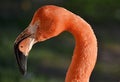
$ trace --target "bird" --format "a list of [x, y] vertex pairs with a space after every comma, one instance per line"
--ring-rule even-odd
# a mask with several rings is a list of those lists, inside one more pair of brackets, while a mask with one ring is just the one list
[[25, 75], [27, 70], [27, 59], [30, 51], [35, 43], [42, 42], [59, 35], [60, 34], [66, 31], [71, 33], [73, 36], [75, 40], [75, 47], [73, 51], [73, 56], [72, 56], [70, 65], [69, 65], [67, 73], [66, 72], [65, 82], [89, 82], [90, 78], [91, 75], [94, 69], [97, 59], [97, 50], [98, 52], [97, 43], [97, 39], [95, 34], [90, 24], [86, 22], [83, 18], [62, 7], [54, 5], [44, 5], [36, 10], [30, 23], [27, 28], [26, 27], [24, 31], [19, 34], [14, 43], [14, 50], [19, 69], [22, 74]]

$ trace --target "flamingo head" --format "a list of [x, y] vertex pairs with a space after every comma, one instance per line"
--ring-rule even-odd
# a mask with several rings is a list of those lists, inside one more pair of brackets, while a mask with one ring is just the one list
[[18, 65], [20, 70], [22, 74], [25, 74], [27, 69], [27, 57], [33, 45], [34, 44], [38, 42], [44, 41], [52, 37], [56, 36], [63, 31], [64, 31], [64, 27], [66, 27], [62, 24], [65, 24], [60, 22], [64, 22], [60, 19], [63, 19], [59, 16], [57, 15], [60, 15], [56, 13], [56, 10], [57, 8], [53, 6], [46, 6], [48, 7], [43, 7], [39, 9], [36, 11], [30, 24], [17, 38], [15, 41], [14, 45], [14, 49]]

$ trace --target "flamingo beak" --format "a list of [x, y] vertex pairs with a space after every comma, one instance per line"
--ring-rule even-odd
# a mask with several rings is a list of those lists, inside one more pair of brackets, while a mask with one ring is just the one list
[[[30, 34], [26, 34], [24, 33], [19, 36], [18, 37], [15, 42], [14, 45], [14, 50], [16, 58], [20, 72], [24, 75], [26, 74], [27, 68], [27, 55], [24, 53], [20, 51], [19, 46], [20, 43], [27, 38], [31, 36]], [[28, 44], [29, 44], [29, 43], [28, 42]]]

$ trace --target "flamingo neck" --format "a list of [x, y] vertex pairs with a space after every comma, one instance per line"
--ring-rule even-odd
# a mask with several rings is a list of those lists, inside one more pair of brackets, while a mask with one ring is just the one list
[[72, 59], [72, 61], [69, 68], [67, 73], [66, 76], [65, 82], [89, 82], [89, 80], [90, 76], [95, 64], [97, 56], [97, 45], [96, 38], [93, 32], [93, 31], [88, 23], [87, 23], [81, 18], [77, 16], [75, 18], [74, 16], [73, 22], [72, 20], [70, 24], [72, 25], [68, 26], [71, 28], [66, 29], [71, 33], [72, 33], [75, 38], [76, 43], [73, 56]]

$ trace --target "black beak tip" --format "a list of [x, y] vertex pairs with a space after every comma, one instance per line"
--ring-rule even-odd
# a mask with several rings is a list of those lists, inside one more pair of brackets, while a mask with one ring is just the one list
[[27, 69], [27, 56], [26, 56], [19, 50], [18, 45], [20, 45], [15, 43], [14, 48], [16, 58], [19, 68], [19, 69], [22, 74], [22, 75], [26, 75]]
[[25, 76], [27, 72], [27, 70], [25, 69], [19, 68], [19, 69], [23, 76], [24, 75]]
[[27, 69], [27, 56], [23, 55], [21, 55], [19, 63], [18, 62], [20, 73], [21, 71], [22, 75], [26, 75]]

